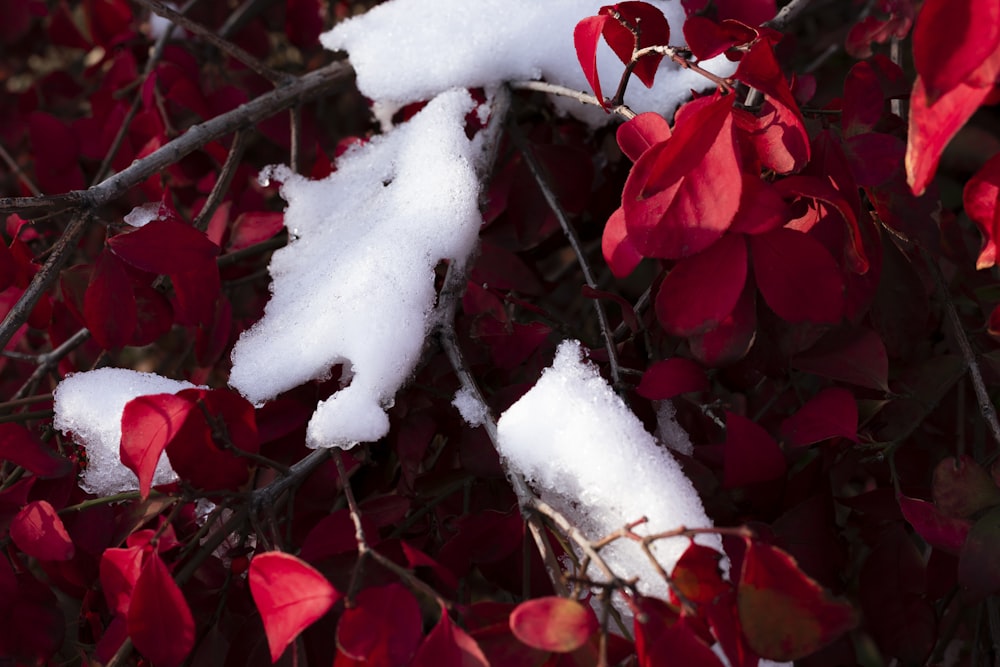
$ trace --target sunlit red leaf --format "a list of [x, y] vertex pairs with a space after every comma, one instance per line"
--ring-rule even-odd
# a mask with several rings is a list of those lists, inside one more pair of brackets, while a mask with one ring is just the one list
[[948, 457], [942, 460], [934, 469], [932, 480], [932, 492], [935, 505], [947, 516], [958, 518], [968, 518], [985, 508], [1000, 504], [1000, 491], [989, 472], [973, 458], [966, 454], [955, 458]]
[[139, 482], [140, 496], [144, 499], [148, 496], [157, 465], [164, 450], [170, 442], [180, 431], [184, 421], [192, 409], [193, 404], [172, 394], [142, 395], [127, 403], [122, 414], [122, 437], [120, 449], [121, 462], [136, 474]]
[[181, 591], [155, 550], [147, 557], [134, 588], [128, 610], [127, 624], [128, 634], [137, 650], [154, 664], [169, 667], [183, 663], [194, 646], [195, 626], [191, 611]]
[[86, 293], [84, 303], [84, 314], [87, 326], [97, 342], [107, 349], [118, 349], [129, 343], [137, 324], [137, 307], [127, 271], [121, 261], [111, 252], [103, 251], [95, 266]]
[[634, 271], [643, 258], [629, 238], [625, 221], [624, 209], [620, 207], [608, 219], [602, 237], [602, 252], [605, 260], [614, 276], [620, 279], [626, 277]]
[[955, 555], [959, 554], [965, 542], [972, 525], [971, 521], [964, 519], [958, 519], [945, 515], [932, 503], [898, 494], [897, 498], [903, 515], [921, 538], [934, 547]]
[[732, 488], [776, 479], [784, 475], [787, 467], [784, 455], [776, 442], [761, 426], [738, 414], [726, 412], [726, 440], [724, 448], [724, 485], [728, 488]]
[[446, 610], [442, 610], [439, 621], [422, 642], [410, 665], [412, 667], [489, 667], [490, 663], [477, 643], [469, 634], [452, 622]]
[[989, 268], [995, 264], [997, 257], [996, 243], [1000, 238], [1000, 154], [997, 154], [969, 179], [963, 191], [963, 203], [966, 213], [977, 225], [984, 237], [983, 247], [977, 262], [977, 269]]
[[[614, 18], [603, 25], [603, 35], [609, 45], [622, 62], [626, 64], [632, 60], [633, 52], [651, 46], [665, 46], [669, 44], [669, 25], [661, 10], [646, 2], [628, 1], [601, 8], [600, 13]], [[663, 56], [655, 53], [644, 56], [634, 67], [633, 72], [647, 88], [652, 87], [657, 69]]]
[[597, 52], [604, 27], [608, 21], [612, 21], [611, 17], [605, 15], [586, 17], [576, 25], [574, 31], [574, 44], [578, 59], [585, 76], [601, 105], [607, 108], [600, 84], [597, 65]]
[[636, 639], [636, 651], [640, 667], [669, 667], [673, 665], [688, 665], [702, 667], [721, 667], [722, 663], [705, 641], [696, 635], [686, 620], [678, 615], [676, 610], [665, 602], [654, 598], [640, 598], [635, 601], [642, 613], [634, 619], [634, 628]]
[[620, 125], [616, 133], [617, 142], [623, 153], [634, 162], [648, 149], [654, 145], [670, 138], [671, 130], [668, 123], [661, 115], [654, 112], [645, 112]]
[[830, 643], [857, 624], [857, 614], [848, 603], [833, 598], [820, 586], [801, 571], [793, 558], [780, 549], [758, 541], [748, 540], [738, 590], [738, 609], [743, 630], [751, 648], [762, 657], [774, 660], [791, 661], [811, 654]]
[[[937, 99], [967, 80], [1000, 46], [1000, 4], [994, 0], [969, 0], [957, 3], [946, 0], [925, 0], [913, 28], [913, 50], [914, 66], [924, 85], [929, 103], [933, 105]], [[941, 48], [941, 35], [948, 35], [951, 48]]]
[[571, 652], [582, 646], [598, 628], [598, 622], [592, 609], [573, 599], [551, 596], [529, 600], [520, 604], [510, 615], [510, 627], [515, 636], [521, 641], [534, 648], [561, 653]]
[[732, 107], [732, 96], [698, 99], [678, 111], [678, 120], [671, 138], [646, 151], [635, 164], [626, 182], [622, 199], [629, 239], [638, 252], [647, 257], [680, 258], [698, 253], [719, 239], [731, 223], [740, 203], [742, 177], [734, 141]]
[[101, 588], [109, 609], [118, 614], [127, 615], [133, 592], [136, 583], [142, 570], [143, 563], [147, 550], [141, 547], [134, 546], [126, 548], [108, 548], [102, 553], [99, 568], [99, 573]]
[[257, 555], [251, 562], [248, 577], [251, 593], [264, 625], [272, 661], [276, 662], [289, 644], [306, 628], [324, 615], [341, 596], [323, 575], [301, 560], [289, 554], [273, 551]]
[[683, 594], [685, 600], [698, 605], [711, 603], [731, 589], [732, 585], [723, 579], [719, 565], [723, 555], [712, 548], [692, 542], [678, 560], [671, 575], [673, 586]]
[[1000, 549], [1000, 507], [994, 507], [974, 522], [959, 556], [958, 573], [958, 582], [963, 588], [965, 602], [971, 603], [1000, 592], [1000, 561], [996, 556]]
[[843, 437], [857, 442], [858, 409], [853, 394], [844, 388], [831, 387], [822, 390], [805, 404], [793, 415], [783, 421], [779, 430], [782, 436], [793, 446], [804, 446], [835, 437]]
[[715, 328], [703, 334], [689, 339], [689, 343], [692, 353], [698, 361], [709, 367], [717, 367], [736, 362], [747, 354], [755, 339], [757, 322], [756, 315], [756, 289], [752, 284], [748, 283], [732, 312]]
[[700, 60], [707, 60], [725, 52], [732, 47], [750, 42], [757, 37], [757, 32], [749, 26], [736, 20], [728, 19], [718, 22], [703, 16], [693, 15], [688, 17], [683, 26], [683, 32], [688, 46], [696, 57]]
[[75, 551], [74, 544], [57, 512], [47, 500], [38, 500], [29, 503], [19, 511], [10, 523], [10, 537], [16, 546], [27, 555], [42, 561], [64, 561], [73, 558]]
[[835, 210], [843, 217], [848, 229], [847, 259], [849, 268], [857, 274], [863, 274], [868, 271], [869, 263], [865, 250], [864, 240], [854, 209], [843, 193], [830, 183], [828, 176], [818, 177], [803, 175], [796, 175], [776, 181], [775, 188], [785, 199], [803, 197], [824, 204]]
[[57, 456], [52, 451], [41, 444], [23, 425], [15, 423], [2, 423], [0, 427], [0, 459], [24, 468], [39, 478], [59, 477], [69, 472], [72, 466], [68, 460]]
[[674, 357], [654, 363], [645, 371], [636, 391], [642, 396], [654, 400], [668, 399], [687, 392], [705, 391], [709, 389], [708, 379], [703, 368], [691, 360], [681, 357]]
[[354, 606], [346, 610], [340, 619], [337, 628], [337, 646], [349, 657], [373, 664], [404, 665], [408, 663], [423, 638], [421, 615], [418, 603], [407, 588], [397, 582], [389, 585], [365, 589], [357, 596]]
[[840, 268], [822, 243], [805, 233], [786, 228], [782, 228], [749, 237], [754, 275], [760, 291], [768, 305], [778, 315], [789, 322], [837, 323], [844, 315], [844, 283]]
[[679, 260], [663, 281], [657, 293], [655, 305], [657, 318], [668, 333], [677, 336], [688, 336], [703, 333], [713, 328], [731, 314], [743, 290], [747, 277], [747, 246], [743, 236], [732, 234], [724, 237], [701, 253]]

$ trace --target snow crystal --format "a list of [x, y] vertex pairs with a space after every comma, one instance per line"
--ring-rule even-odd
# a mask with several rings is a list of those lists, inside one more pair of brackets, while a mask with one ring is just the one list
[[[524, 476], [538, 491], [541, 498], [561, 512], [590, 539], [599, 539], [644, 516], [649, 520], [635, 531], [644, 534], [674, 529], [712, 526], [692, 485], [667, 449], [659, 447], [637, 418], [598, 373], [597, 367], [583, 360], [580, 343], [566, 340], [558, 349], [553, 365], [544, 372], [537, 384], [503, 414], [498, 423], [499, 449], [510, 470]], [[668, 588], [636, 544], [620, 539], [600, 551], [620, 577], [640, 577], [638, 588], [644, 594], [667, 598]], [[654, 542], [654, 555], [669, 573], [688, 545], [688, 538], [672, 538]], [[695, 541], [721, 551], [721, 540], [717, 534], [699, 535]]]
[[[364, 14], [340, 23], [320, 38], [326, 48], [346, 51], [357, 74], [358, 89], [382, 107], [381, 117], [391, 116], [391, 112], [409, 102], [427, 99], [448, 88], [490, 86], [516, 80], [541, 79], [576, 90], [591, 92], [576, 55], [573, 38], [574, 28], [580, 20], [596, 14], [604, 3], [592, 0], [395, 0], [376, 6]], [[653, 89], [647, 89], [637, 81], [630, 82], [625, 101], [635, 112], [656, 111], [668, 117], [678, 105], [690, 96], [690, 90], [714, 87], [708, 80], [665, 59]], [[607, 94], [613, 93], [625, 67], [602, 40], [598, 53], [599, 76]], [[669, 19], [673, 44], [684, 42], [681, 30], [685, 16], [680, 1], [649, 0]], [[607, 123], [610, 117], [602, 111], [573, 100], [555, 100], [561, 109], [595, 125]], [[733, 73], [735, 66], [723, 57], [707, 62], [707, 68], [723, 76]]]
[[[164, 393], [174, 393], [196, 386], [191, 383], [173, 380], [153, 374], [124, 369], [103, 368], [96, 370], [70, 374], [57, 386], [54, 395], [54, 427], [65, 433], [72, 434], [74, 440], [86, 448], [88, 463], [79, 485], [88, 493], [104, 496], [138, 489], [138, 481], [134, 473], [120, 462], [121, 418], [125, 405], [137, 396]], [[154, 485], [169, 483], [178, 479], [166, 456], [162, 456], [157, 466], [153, 481]]]
[[469, 390], [462, 388], [455, 395], [451, 405], [456, 407], [464, 420], [471, 426], [475, 427], [484, 424], [489, 418], [489, 410], [485, 404]]
[[676, 408], [671, 400], [654, 401], [657, 422], [656, 435], [661, 442], [671, 449], [688, 456], [693, 455], [693, 444], [688, 433], [676, 420]]
[[161, 218], [162, 206], [160, 202], [150, 202], [135, 207], [127, 214], [123, 217], [123, 221], [130, 226], [137, 228], [141, 227], [153, 221]]
[[288, 246], [274, 253], [270, 266], [272, 295], [263, 318], [241, 337], [233, 351], [230, 385], [258, 404], [307, 381], [328, 377], [333, 366], [344, 363], [349, 384], [319, 406], [307, 429], [309, 446], [350, 446], [379, 439], [389, 431], [385, 410], [418, 362], [435, 300], [435, 265], [444, 258], [463, 263], [476, 244], [481, 218], [478, 205], [480, 160], [484, 148], [480, 139], [470, 141], [464, 133], [464, 118], [474, 105], [467, 91], [451, 91], [438, 96], [408, 122], [339, 158], [337, 170], [325, 179], [314, 182], [279, 168], [272, 175], [283, 182], [280, 193], [289, 202], [284, 221], [292, 238]]

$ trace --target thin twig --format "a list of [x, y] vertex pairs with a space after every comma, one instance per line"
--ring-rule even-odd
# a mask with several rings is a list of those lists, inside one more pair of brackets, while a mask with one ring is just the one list
[[[574, 99], [584, 104], [605, 108], [594, 95], [562, 86], [545, 82], [528, 80], [511, 82], [507, 85], [513, 90], [529, 90]], [[625, 105], [617, 105], [606, 109], [611, 113], [619, 116], [626, 120], [634, 118], [637, 114]]]
[[31, 191], [34, 196], [40, 196], [42, 193], [28, 175], [22, 170], [20, 166], [9, 153], [4, 146], [0, 143], [0, 157], [5, 162], [12, 173], [16, 177]]
[[[597, 281], [578, 236], [551, 186], [551, 179], [546, 168], [537, 158], [515, 122], [510, 121], [508, 134], [524, 158], [526, 164], [539, 187], [550, 209], [556, 217], [574, 252], [586, 283], [593, 290], [599, 289]], [[620, 386], [621, 378], [617, 350], [603, 302], [599, 299], [591, 299], [608, 356], [611, 375], [616, 388]]]
[[13, 399], [23, 399], [33, 392], [42, 379], [54, 368], [58, 365], [61, 360], [91, 337], [90, 331], [86, 328], [81, 328], [58, 347], [50, 352], [35, 356], [36, 368], [15, 394]]
[[207, 229], [212, 217], [228, 191], [230, 185], [242, 158], [246, 147], [250, 130], [246, 128], [242, 128], [235, 133], [232, 145], [217, 179], [202, 208], [193, 222], [194, 227], [203, 232]]

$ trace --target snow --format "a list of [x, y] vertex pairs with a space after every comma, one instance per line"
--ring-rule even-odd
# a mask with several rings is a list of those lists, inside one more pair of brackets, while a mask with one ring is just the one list
[[[139, 489], [135, 474], [120, 462], [121, 418], [125, 405], [137, 396], [164, 393], [174, 393], [196, 386], [190, 383], [168, 379], [155, 374], [115, 368], [103, 368], [96, 370], [70, 374], [57, 386], [54, 395], [54, 427], [66, 434], [72, 434], [74, 441], [86, 448], [88, 465], [79, 484], [86, 492], [101, 496]], [[178, 478], [164, 455], [157, 464], [153, 485], [169, 483]]]
[[162, 205], [158, 202], [150, 202], [135, 207], [127, 214], [123, 217], [123, 221], [127, 224], [133, 227], [138, 228], [143, 226], [162, 217]]
[[459, 412], [464, 420], [471, 426], [480, 426], [487, 422], [489, 418], [489, 410], [485, 404], [469, 390], [462, 388], [455, 394], [452, 404]]
[[348, 152], [338, 162], [338, 169], [324, 180], [312, 181], [279, 167], [271, 176], [282, 181], [281, 194], [289, 203], [284, 219], [292, 241], [274, 254], [270, 266], [272, 295], [262, 319], [241, 337], [233, 351], [230, 384], [257, 405], [307, 381], [328, 377], [333, 366], [344, 363], [350, 383], [318, 407], [308, 427], [307, 440], [312, 447], [347, 447], [381, 438], [389, 429], [385, 412], [419, 360], [435, 300], [434, 268], [442, 258], [463, 263], [476, 245], [481, 218], [479, 210], [480, 172], [485, 159], [482, 142], [466, 138], [463, 121], [475, 102], [465, 90], [441, 93], [407, 123]]
[[[685, 527], [712, 527], [697, 493], [667, 449], [660, 446], [599, 373], [595, 365], [583, 360], [580, 343], [566, 340], [559, 346], [553, 365], [545, 370], [536, 384], [501, 416], [497, 424], [500, 453], [510, 470], [523, 475], [543, 499], [564, 515], [592, 541], [603, 537], [644, 516], [649, 521], [635, 530], [642, 535]], [[669, 589], [634, 542], [619, 539], [601, 551], [609, 566], [622, 578], [640, 577], [638, 588], [643, 594], [666, 598]], [[690, 543], [688, 538], [670, 538], [654, 542], [653, 552], [668, 573]], [[721, 540], [717, 534], [698, 535], [697, 542], [722, 551]]]
[[[461, 87], [494, 86], [509, 81], [539, 79], [576, 90], [592, 92], [579, 65], [573, 41], [574, 26], [582, 19], [596, 14], [606, 2], [581, 0], [396, 0], [376, 6], [363, 15], [344, 21], [320, 37], [323, 45], [332, 50], [346, 50], [356, 72], [359, 91], [376, 101], [380, 119], [390, 117], [393, 111], [410, 102], [429, 99], [444, 89]], [[713, 87], [704, 77], [664, 60], [653, 89], [647, 89], [637, 81], [631, 81], [624, 101], [636, 112], [657, 111], [669, 117], [675, 108], [690, 96], [690, 90]], [[625, 67], [602, 40], [598, 55], [599, 77], [608, 94], [614, 91]], [[650, 0], [665, 14], [671, 27], [672, 43], [682, 44], [683, 7], [679, 1]], [[610, 117], [601, 110], [570, 100], [555, 100], [560, 109], [595, 125], [606, 123]], [[736, 66], [722, 57], [708, 62], [705, 68], [723, 75], [731, 74]]]

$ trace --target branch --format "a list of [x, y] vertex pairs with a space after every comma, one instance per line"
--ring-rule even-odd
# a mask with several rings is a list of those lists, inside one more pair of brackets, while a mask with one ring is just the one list
[[[600, 101], [593, 95], [558, 85], [540, 81], [514, 81], [507, 84], [513, 90], [527, 90], [545, 93], [574, 99], [583, 104], [604, 108]], [[615, 114], [626, 120], [634, 118], [637, 114], [623, 103], [606, 109], [611, 113]]]
[[0, 213], [24, 212], [30, 215], [57, 212], [75, 206], [91, 208], [103, 205], [196, 150], [213, 141], [244, 127], [252, 125], [279, 112], [329, 92], [336, 86], [348, 82], [353, 75], [353, 70], [347, 62], [335, 62], [300, 77], [230, 111], [190, 128], [183, 134], [99, 184], [85, 190], [72, 191], [68, 193], [42, 197], [0, 197]]

